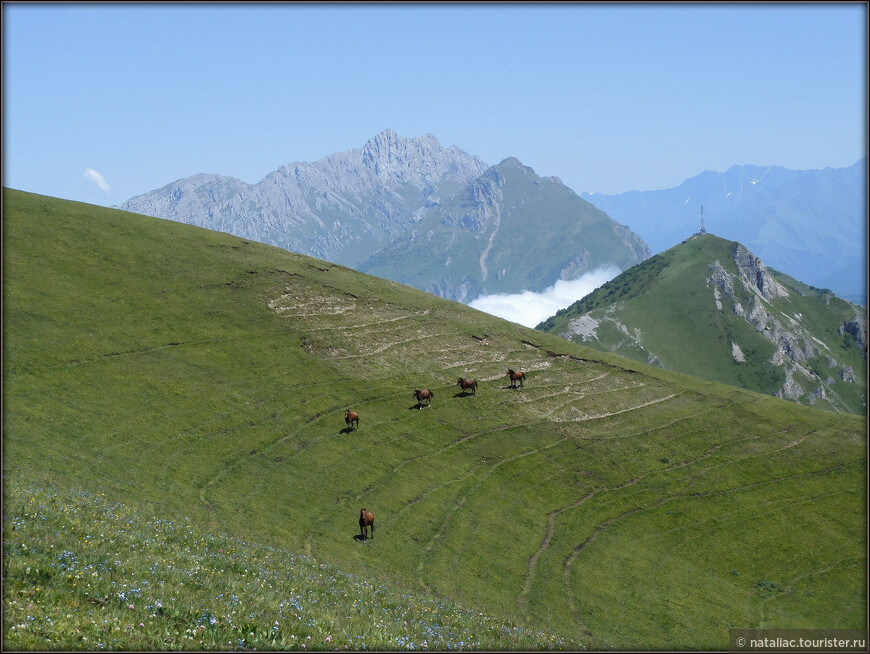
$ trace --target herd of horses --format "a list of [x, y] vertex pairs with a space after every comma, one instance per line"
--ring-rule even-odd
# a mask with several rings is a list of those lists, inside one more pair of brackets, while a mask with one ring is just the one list
[[[365, 508], [361, 508], [359, 519], [360, 537], [363, 541], [367, 540], [367, 530], [371, 537], [374, 538], [374, 518], [373, 513]], [[424, 400], [428, 407], [434, 395], [430, 389], [418, 389], [412, 394], [417, 401], [416, 408], [422, 409]], [[475, 396], [478, 384], [475, 379], [468, 379], [460, 377], [457, 383], [464, 396], [468, 391]], [[517, 388], [517, 381], [522, 388], [524, 384], [525, 372], [509, 369], [506, 376], [510, 379], [509, 388]], [[359, 428], [359, 414], [346, 409], [345, 414], [345, 419], [348, 431]]]
[[[424, 402], [426, 406], [430, 406], [434, 393], [429, 389], [418, 389], [413, 391], [413, 395], [417, 402], [416, 408], [422, 409]], [[476, 395], [478, 384], [477, 380], [473, 379], [459, 377], [457, 383], [463, 395], [470, 391], [471, 395]], [[510, 383], [509, 388], [517, 388], [517, 382], [519, 382], [519, 386], [523, 387], [524, 383], [525, 373], [521, 371], [517, 371], [509, 369], [506, 376], [510, 379]], [[359, 429], [359, 414], [346, 409], [344, 418], [346, 422], [347, 430]]]

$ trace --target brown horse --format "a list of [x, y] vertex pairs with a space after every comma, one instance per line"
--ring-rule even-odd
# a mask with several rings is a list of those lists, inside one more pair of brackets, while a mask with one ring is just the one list
[[510, 388], [516, 388], [516, 382], [519, 381], [521, 387], [523, 386], [525, 374], [521, 371], [517, 372], [510, 368], [507, 372], [507, 376], [511, 379]]
[[426, 401], [427, 405], [431, 404], [431, 400], [434, 395], [432, 391], [428, 389], [421, 390], [414, 390], [414, 396], [417, 401], [419, 406], [421, 407], [424, 400]]
[[372, 512], [368, 511], [364, 508], [361, 508], [359, 520], [359, 524], [362, 538], [362, 540], [366, 540], [367, 537], [366, 532], [366, 527], [369, 527], [371, 537], [374, 538], [374, 517]]
[[346, 424], [348, 429], [353, 429], [352, 425], [355, 423], [358, 430], [359, 426], [359, 416], [357, 412], [351, 412], [350, 410], [346, 410], [345, 415]]
[[477, 382], [473, 379], [465, 379], [460, 377], [458, 380], [458, 385], [462, 390], [463, 392], [470, 389], [473, 395], [476, 395]]

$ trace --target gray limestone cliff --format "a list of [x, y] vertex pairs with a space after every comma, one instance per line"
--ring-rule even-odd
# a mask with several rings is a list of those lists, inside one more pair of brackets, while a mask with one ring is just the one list
[[435, 136], [429, 134], [416, 138], [401, 137], [391, 130], [385, 130], [368, 141], [363, 147], [325, 157], [315, 162], [297, 162], [282, 166], [255, 184], [216, 174], [198, 174], [174, 182], [154, 191], [130, 199], [118, 207], [123, 210], [183, 222], [256, 240], [352, 267], [400, 234], [461, 187], [484, 172], [488, 167], [482, 160], [455, 147], [444, 148]]
[[[784, 313], [773, 301], [779, 298], [788, 298], [789, 294], [785, 287], [773, 278], [764, 263], [741, 244], [735, 244], [732, 257], [737, 266], [737, 275], [730, 273], [718, 260], [710, 264], [710, 274], [706, 280], [707, 286], [712, 288], [717, 309], [723, 311], [723, 300], [731, 302], [730, 311], [750, 323], [758, 333], [777, 347], [769, 360], [772, 365], [783, 368], [786, 380], [776, 394], [779, 398], [796, 399], [807, 394], [825, 400], [828, 382], [813, 372], [807, 364], [816, 357], [825, 356], [828, 367], [838, 370], [840, 379], [847, 381], [855, 379], [851, 366], [839, 364], [828, 347], [803, 325], [801, 315]], [[839, 334], [851, 333], [857, 346], [863, 349], [866, 360], [866, 316], [857, 315], [854, 319], [845, 322], [839, 329]], [[807, 390], [794, 378], [797, 371], [818, 384], [814, 389]], [[751, 301], [746, 306], [736, 298], [735, 287], [750, 292]], [[733, 343], [735, 361], [742, 359], [742, 351], [738, 356], [739, 346]]]

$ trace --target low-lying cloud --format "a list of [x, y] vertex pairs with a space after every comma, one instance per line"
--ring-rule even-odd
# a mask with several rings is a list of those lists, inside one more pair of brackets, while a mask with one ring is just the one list
[[517, 294], [498, 294], [480, 296], [468, 304], [473, 308], [532, 328], [553, 315], [559, 310], [567, 307], [618, 275], [621, 271], [615, 266], [607, 266], [587, 273], [575, 280], [567, 281], [559, 280], [552, 286], [539, 293], [527, 291]]
[[110, 186], [107, 182], [104, 176], [97, 171], [91, 168], [87, 168], [84, 173], [84, 177], [95, 183], [96, 185], [108, 195], [110, 194]]

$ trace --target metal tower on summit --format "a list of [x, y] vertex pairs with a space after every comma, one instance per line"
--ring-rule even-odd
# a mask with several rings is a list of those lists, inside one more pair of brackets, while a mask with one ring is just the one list
[[700, 227], [699, 234], [706, 234], [706, 230], [704, 218], [704, 214], [703, 205], [701, 205], [701, 222]]

